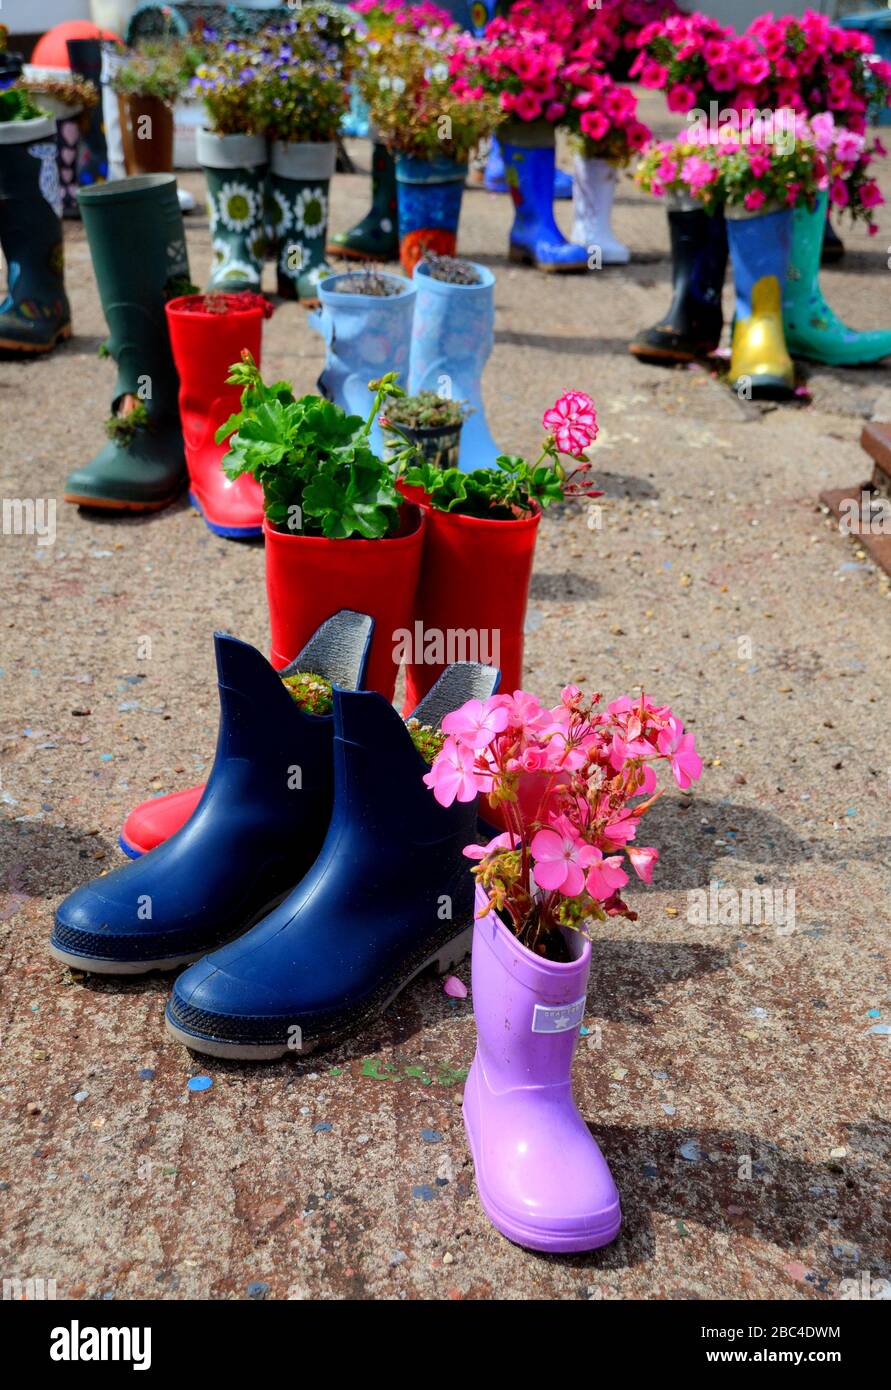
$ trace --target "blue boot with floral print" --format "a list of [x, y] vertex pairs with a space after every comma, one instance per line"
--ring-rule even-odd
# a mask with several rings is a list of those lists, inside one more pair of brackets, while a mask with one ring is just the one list
[[197, 154], [205, 172], [207, 183], [207, 205], [213, 252], [213, 266], [207, 289], [237, 292], [243, 290], [260, 291], [266, 243], [264, 199], [267, 151], [265, 138], [252, 135], [218, 135], [202, 130], [197, 135]]

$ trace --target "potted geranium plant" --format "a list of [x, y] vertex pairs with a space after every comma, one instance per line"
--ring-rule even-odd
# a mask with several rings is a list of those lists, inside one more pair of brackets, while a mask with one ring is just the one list
[[373, 384], [372, 408], [365, 419], [350, 414], [332, 402], [311, 394], [296, 399], [287, 381], [266, 385], [249, 351], [232, 368], [227, 382], [242, 388], [241, 409], [217, 430], [216, 442], [230, 441], [222, 466], [230, 480], [249, 474], [263, 488], [267, 586], [271, 631], [271, 662], [278, 668], [283, 667], [330, 612], [357, 602], [376, 622], [368, 673], [368, 687], [392, 699], [399, 662], [393, 651], [393, 635], [409, 621], [420, 565], [425, 519], [422, 509], [405, 501], [398, 492], [392, 470], [369, 446], [370, 427], [394, 384], [390, 375]]
[[621, 1223], [619, 1195], [602, 1154], [575, 1106], [571, 1086], [572, 1059], [583, 1015], [596, 924], [637, 915], [620, 896], [629, 879], [626, 861], [644, 883], [651, 881], [659, 850], [636, 844], [640, 822], [660, 794], [654, 764], [667, 761], [679, 787], [686, 789], [702, 772], [695, 741], [669, 707], [655, 705], [644, 696], [619, 698], [602, 711], [571, 684], [551, 709], [520, 689], [466, 704], [441, 721], [447, 739], [423, 780], [442, 806], [486, 796], [499, 810], [507, 829], [486, 843], [466, 846], [477, 882], [472, 957], [472, 993], [477, 1035], [476, 1055], [464, 1088], [463, 1113], [482, 1205], [496, 1229], [518, 1244], [551, 1252], [593, 1249], [615, 1239]]
[[496, 95], [459, 87], [452, 78], [451, 65], [462, 41], [457, 30], [432, 30], [413, 35], [396, 31], [381, 39], [374, 66], [362, 71], [361, 79], [375, 129], [395, 154], [401, 264], [409, 275], [427, 250], [454, 256], [468, 155], [473, 147], [497, 126], [502, 116]]
[[[547, 436], [534, 464], [518, 456], [499, 455], [494, 467], [463, 471], [456, 467], [442, 468], [420, 457], [409, 440], [394, 462], [401, 484], [428, 509], [424, 555], [414, 608], [412, 628], [406, 637], [406, 708], [414, 707], [439, 676], [446, 662], [427, 647], [426, 634], [457, 632], [473, 634], [479, 653], [502, 671], [502, 687], [511, 691], [521, 685], [526, 604], [541, 510], [563, 498], [600, 495], [587, 476], [591, 465], [585, 452], [598, 433], [595, 405], [584, 392], [566, 392], [542, 417]], [[388, 401], [384, 409], [393, 433], [392, 408]]]
[[147, 42], [127, 56], [114, 73], [110, 84], [118, 95], [125, 166], [128, 175], [169, 172], [173, 166], [174, 106], [186, 83], [181, 54], [176, 46], [159, 42]]
[[385, 431], [392, 432], [405, 443], [413, 444], [423, 459], [439, 468], [458, 467], [462, 426], [470, 411], [466, 402], [438, 395], [435, 391], [421, 391], [417, 395], [398, 398], [388, 404], [380, 422]]

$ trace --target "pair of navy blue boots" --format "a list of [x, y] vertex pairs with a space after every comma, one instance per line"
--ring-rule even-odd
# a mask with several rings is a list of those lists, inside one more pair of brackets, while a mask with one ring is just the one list
[[[286, 670], [276, 672], [256, 649], [228, 635], [215, 634], [221, 716], [214, 765], [198, 808], [175, 836], [142, 857], [77, 889], [59, 907], [50, 945], [52, 956], [70, 966], [93, 973], [130, 975], [191, 965], [176, 980], [166, 1011], [167, 1030], [184, 1045], [208, 1055], [260, 1061], [334, 1042], [379, 1014], [412, 979], [430, 965], [445, 972], [471, 947], [474, 884], [461, 850], [478, 835], [476, 802], [440, 806], [420, 780], [428, 769], [401, 717], [383, 696], [363, 688], [373, 626], [368, 616], [343, 610], [327, 620]], [[496, 688], [500, 674], [492, 667], [460, 662], [447, 668], [413, 714], [431, 728], [469, 698], [486, 699]], [[281, 677], [295, 671], [316, 673], [333, 683], [333, 712], [324, 716], [307, 713], [291, 699]]]

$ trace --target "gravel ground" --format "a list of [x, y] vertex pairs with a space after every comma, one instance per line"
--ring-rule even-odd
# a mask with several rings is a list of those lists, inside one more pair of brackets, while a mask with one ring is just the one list
[[[842, 1279], [889, 1276], [888, 961], [888, 582], [817, 508], [820, 489], [869, 475], [858, 432], [875, 410], [889, 415], [889, 369], [810, 371], [810, 399], [777, 408], [741, 403], [707, 370], [645, 367], [625, 352], [631, 334], [664, 311], [669, 271], [664, 213], [623, 182], [615, 222], [636, 253], [632, 265], [565, 280], [507, 266], [508, 200], [469, 190], [462, 219], [462, 251], [497, 272], [496, 344], [485, 378], [491, 427], [508, 452], [535, 448], [541, 412], [565, 387], [588, 389], [602, 414], [595, 469], [606, 494], [600, 518], [583, 506], [545, 518], [528, 610], [527, 685], [549, 698], [570, 678], [612, 696], [638, 687], [673, 705], [695, 730], [707, 767], [692, 801], [670, 792], [649, 821], [663, 855], [653, 885], [633, 894], [640, 920], [597, 930], [585, 1027], [574, 1070], [577, 1102], [610, 1161], [623, 1198], [625, 1228], [614, 1246], [587, 1256], [543, 1257], [514, 1247], [494, 1233], [479, 1207], [460, 1114], [461, 1085], [475, 1046], [471, 1002], [447, 999], [435, 978], [416, 983], [360, 1041], [317, 1057], [259, 1066], [201, 1062], [164, 1037], [165, 978], [123, 983], [74, 977], [45, 951], [55, 906], [75, 885], [121, 862], [116, 839], [124, 814], [147, 795], [190, 785], [208, 772], [217, 721], [211, 630], [224, 627], [265, 649], [268, 639], [261, 549], [214, 538], [185, 501], [150, 517], [89, 516], [59, 502], [56, 544], [4, 535], [0, 670], [0, 956], [4, 975], [0, 1275], [55, 1279], [60, 1298], [839, 1298]], [[75, 339], [44, 362], [0, 363], [1, 495], [61, 498], [65, 474], [99, 447], [113, 369], [96, 355], [105, 331], [82, 227], [65, 224]], [[843, 263], [823, 276], [834, 306], [859, 327], [879, 326], [888, 315], [886, 244], [854, 231]], [[796, 895], [794, 926], [697, 924], [688, 920], [688, 890], [712, 883]], [[265, 366], [311, 391], [323, 354], [299, 306], [285, 305], [266, 327]], [[364, 211], [367, 180], [338, 175], [331, 198], [335, 231]], [[194, 278], [209, 268], [208, 226], [201, 211], [186, 220]], [[195, 1074], [214, 1079], [203, 1093], [186, 1089]], [[152, 659], [136, 656], [149, 635]]]

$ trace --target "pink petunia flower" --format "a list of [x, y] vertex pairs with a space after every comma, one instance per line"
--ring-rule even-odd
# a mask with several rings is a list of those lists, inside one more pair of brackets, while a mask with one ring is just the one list
[[761, 189], [754, 189], [745, 195], [744, 200], [744, 204], [747, 210], [752, 211], [756, 211], [766, 202], [766, 195]]
[[569, 455], [578, 455], [596, 439], [598, 432], [597, 416], [593, 400], [586, 393], [578, 391], [568, 391], [561, 396], [552, 407], [545, 412], [542, 419], [543, 427], [554, 436], [558, 450]]

